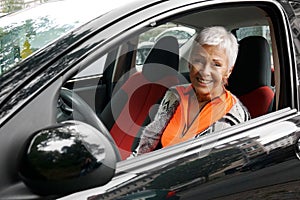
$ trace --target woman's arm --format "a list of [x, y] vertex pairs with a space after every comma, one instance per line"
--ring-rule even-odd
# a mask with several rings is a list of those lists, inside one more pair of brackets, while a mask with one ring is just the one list
[[137, 148], [133, 153], [134, 155], [138, 155], [146, 153], [154, 150], [158, 144], [160, 140], [162, 134], [164, 130], [176, 109], [179, 104], [179, 97], [176, 91], [168, 90], [165, 95], [154, 118], [154, 119], [150, 124], [146, 126], [142, 133], [139, 144]]

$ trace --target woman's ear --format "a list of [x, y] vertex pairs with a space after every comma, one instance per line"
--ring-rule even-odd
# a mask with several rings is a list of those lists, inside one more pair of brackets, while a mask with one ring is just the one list
[[225, 75], [223, 76], [223, 80], [222, 80], [224, 85], [227, 86], [228, 84], [228, 79], [232, 72], [233, 68], [234, 67], [230, 67]]
[[225, 75], [225, 79], [226, 77], [228, 79], [232, 72], [234, 66], [230, 67]]

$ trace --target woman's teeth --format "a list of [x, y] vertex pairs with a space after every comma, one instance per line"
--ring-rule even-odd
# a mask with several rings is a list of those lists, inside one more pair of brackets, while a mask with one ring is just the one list
[[198, 78], [196, 78], [198, 82], [202, 83], [207, 84], [211, 82], [210, 80], [206, 80]]

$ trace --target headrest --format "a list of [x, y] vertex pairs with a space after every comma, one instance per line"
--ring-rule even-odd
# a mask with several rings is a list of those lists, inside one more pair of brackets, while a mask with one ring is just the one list
[[245, 94], [259, 87], [264, 86], [271, 86], [271, 64], [270, 49], [269, 45], [267, 41], [264, 37], [260, 36], [250, 36], [240, 40], [239, 45], [239, 50], [236, 62], [231, 75], [228, 81], [228, 89], [234, 94], [238, 96]]
[[179, 62], [179, 46], [178, 42], [176, 38], [171, 36], [165, 36], [157, 41], [150, 51], [145, 61], [143, 66], [142, 73], [149, 81], [155, 81], [163, 78], [166, 76], [170, 75], [175, 74], [178, 72]]

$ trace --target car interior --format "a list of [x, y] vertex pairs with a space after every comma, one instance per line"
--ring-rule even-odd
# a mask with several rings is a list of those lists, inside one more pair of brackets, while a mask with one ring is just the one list
[[127, 145], [133, 143], [138, 133], [141, 132], [141, 127], [146, 125], [151, 121], [148, 113], [151, 108], [153, 113], [155, 113], [153, 105], [158, 104], [163, 97], [167, 89], [181, 83], [178, 72], [179, 58], [179, 44], [175, 37], [166, 36], [157, 41], [156, 43], [150, 51], [145, 61], [141, 72], [137, 72], [130, 76], [122, 86], [115, 93], [108, 104], [101, 113], [100, 117], [104, 124], [106, 124], [108, 129], [111, 133], [117, 145], [121, 147], [122, 151], [120, 151], [121, 155], [128, 157], [132, 149], [131, 145]]
[[[235, 65], [233, 72], [230, 77], [228, 81], [228, 88], [233, 94], [237, 95], [240, 100], [248, 109], [252, 118], [257, 117], [272, 111], [273, 106], [274, 94], [275, 94], [271, 84], [271, 76], [272, 72], [271, 67], [271, 62], [270, 49], [269, 45], [267, 41], [264, 37], [260, 36], [249, 36], [244, 38], [239, 41], [239, 54], [237, 59]], [[258, 53], [261, 56], [257, 56]]]
[[[241, 6], [228, 6], [211, 8], [203, 10], [194, 10], [159, 21], [152, 27], [147, 27], [116, 46], [111, 50], [68, 80], [62, 87], [69, 89], [85, 101], [92, 109], [106, 126], [118, 146], [122, 159], [126, 159], [137, 145], [141, 131], [153, 118], [164, 94], [168, 88], [177, 84], [189, 83], [189, 71], [188, 67], [189, 53], [195, 37], [198, 32], [205, 27], [217, 25], [223, 26], [237, 37], [239, 44], [239, 54], [232, 74], [228, 82], [227, 88], [240, 99], [240, 101], [247, 107], [253, 119], [282, 108], [279, 100], [280, 80], [279, 72], [280, 64], [280, 52], [277, 46], [279, 31], [275, 31], [277, 26], [273, 11], [265, 9], [263, 5]], [[175, 37], [169, 36], [163, 37], [151, 46], [150, 50], [146, 52], [147, 56], [141, 66], [141, 61], [138, 57], [138, 48], [142, 42], [147, 42], [164, 30], [181, 26], [195, 29], [196, 33], [187, 40], [183, 45], [179, 46]], [[60, 98], [59, 103], [58, 122], [74, 118], [72, 105], [69, 105]], [[78, 116], [79, 121], [85, 118]]]

